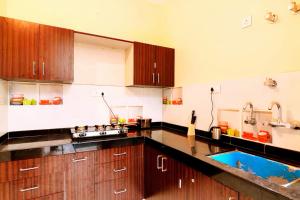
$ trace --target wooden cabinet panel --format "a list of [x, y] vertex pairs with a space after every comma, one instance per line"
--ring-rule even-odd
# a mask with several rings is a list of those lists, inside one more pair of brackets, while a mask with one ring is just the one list
[[64, 200], [64, 193], [58, 193], [56, 194], [50, 195], [42, 197], [36, 198], [33, 200]]
[[66, 172], [66, 194], [68, 200], [81, 200], [94, 199], [95, 174], [94, 171], [94, 152], [85, 152], [83, 153], [78, 153], [65, 156]]
[[44, 25], [40, 25], [39, 40], [39, 53], [40, 79], [45, 80], [51, 81], [72, 82], [73, 80], [73, 73], [74, 51], [74, 32], [71, 30], [49, 26]]
[[212, 200], [237, 200], [239, 199], [239, 195], [238, 192], [235, 191], [216, 181], [212, 180], [212, 191], [211, 189], [212, 195]]
[[134, 44], [134, 84], [137, 85], [155, 85], [155, 70], [154, 66], [155, 58], [155, 47], [156, 46], [147, 44], [136, 42]]
[[175, 50], [170, 48], [156, 46], [156, 57], [155, 61], [156, 65], [156, 84], [159, 86], [168, 86], [170, 87], [174, 86], [174, 74]]
[[1, 65], [0, 73], [4, 79], [17, 80], [33, 80], [37, 78], [38, 70], [38, 44], [39, 24], [27, 22], [24, 21], [6, 18], [1, 18], [0, 23], [0, 40], [1, 60]]
[[116, 161], [124, 159], [130, 159], [140, 157], [144, 156], [143, 155], [143, 144], [138, 144], [140, 145], [124, 146], [117, 147], [106, 149], [104, 149], [96, 152], [95, 163], [98, 164]]
[[128, 188], [127, 183], [124, 178], [123, 178], [116, 181], [108, 181], [100, 183], [95, 185], [95, 200], [129, 200], [127, 197], [127, 193], [129, 192], [127, 188]]
[[175, 50], [170, 48], [163, 47], [157, 46], [136, 42], [134, 44], [134, 85], [143, 85], [169, 87], [174, 86], [174, 80]]
[[56, 173], [58, 174], [54, 174], [46, 176], [40, 176], [28, 178], [21, 179], [14, 181], [10, 182], [0, 183], [0, 199], [11, 200], [22, 200], [33, 199], [37, 197], [42, 197], [47, 195], [56, 193], [61, 192], [63, 192], [64, 186], [64, 177], [63, 173]]
[[95, 174], [96, 174], [95, 178], [95, 182], [97, 183], [105, 181], [113, 180], [123, 178], [128, 176], [128, 171], [129, 167], [127, 162], [125, 161], [128, 161], [124, 159], [122, 160], [116, 161], [108, 163], [105, 163], [98, 165], [95, 166]]
[[4, 162], [0, 163], [0, 182], [4, 182], [16, 180], [26, 178], [38, 176], [44, 176], [55, 173], [60, 172], [62, 172], [64, 168], [64, 157], [62, 156], [49, 156], [49, 157], [21, 160], [16, 161]]
[[36, 159], [31, 159], [15, 161], [7, 162], [0, 163], [0, 182], [5, 182], [19, 179], [32, 177], [41, 175], [41, 170], [42, 166], [40, 157]]

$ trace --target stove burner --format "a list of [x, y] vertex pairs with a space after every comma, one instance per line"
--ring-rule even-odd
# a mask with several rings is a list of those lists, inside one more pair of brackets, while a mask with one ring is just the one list
[[94, 126], [75, 126], [75, 127], [71, 129], [72, 137], [75, 138], [88, 138], [95, 137], [112, 136], [123, 135], [127, 133], [128, 132], [128, 128], [124, 126], [112, 125], [96, 125]]

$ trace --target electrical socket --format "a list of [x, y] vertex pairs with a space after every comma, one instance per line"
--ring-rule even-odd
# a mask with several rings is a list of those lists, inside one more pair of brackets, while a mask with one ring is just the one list
[[211, 86], [210, 84], [209, 92], [211, 92], [212, 87], [214, 91], [213, 92], [214, 94], [218, 94], [221, 93], [221, 85], [219, 84], [212, 84]]
[[247, 16], [243, 18], [241, 22], [241, 28], [246, 28], [252, 25], [252, 16]]

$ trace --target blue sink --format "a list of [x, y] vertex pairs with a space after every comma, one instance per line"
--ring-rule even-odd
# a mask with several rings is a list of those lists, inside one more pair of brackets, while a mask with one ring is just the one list
[[300, 181], [300, 169], [296, 167], [291, 166], [261, 157], [246, 153], [238, 151], [229, 152], [208, 156], [212, 159], [230, 166], [253, 174], [262, 178], [286, 187], [288, 187], [293, 184]]

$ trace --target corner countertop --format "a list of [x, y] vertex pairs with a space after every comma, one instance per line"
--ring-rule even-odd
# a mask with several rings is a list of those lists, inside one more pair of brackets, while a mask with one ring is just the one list
[[[234, 189], [239, 189], [239, 185], [244, 184], [248, 187], [245, 188], [256, 187], [261, 188], [275, 195], [279, 195], [277, 199], [300, 199], [300, 189], [286, 188], [258, 177], [250, 173], [234, 168], [213, 160], [206, 155], [210, 155], [233, 150], [237, 147], [226, 144], [215, 142], [207, 138], [199, 136], [188, 136], [184, 133], [176, 130], [165, 128], [154, 128], [154, 129], [138, 131], [131, 131], [124, 137], [117, 137], [89, 140], [78, 142], [72, 140], [70, 134], [66, 133], [54, 133], [43, 135], [20, 137], [8, 139], [0, 145], [0, 162], [10, 161], [33, 158], [55, 155], [61, 155], [80, 152], [97, 150], [125, 144], [131, 144], [144, 143], [155, 146], [166, 153], [194, 168], [209, 174], [214, 178], [225, 184], [229, 185]], [[234, 185], [236, 181], [237, 186]]]

